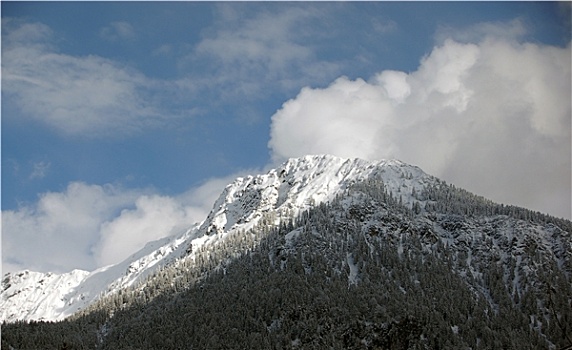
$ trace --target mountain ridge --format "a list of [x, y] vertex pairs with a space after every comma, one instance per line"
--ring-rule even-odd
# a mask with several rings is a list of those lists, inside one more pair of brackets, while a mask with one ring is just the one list
[[[277, 217], [292, 217], [302, 211], [332, 198], [337, 191], [344, 190], [350, 183], [363, 180], [378, 173], [385, 178], [388, 188], [397, 195], [405, 179], [418, 190], [434, 178], [426, 174], [420, 169], [397, 160], [366, 161], [358, 158], [348, 159], [327, 155], [315, 155], [289, 159], [280, 166], [263, 174], [240, 177], [226, 186], [203, 222], [177, 235], [150, 242], [140, 250], [118, 264], [103, 267], [90, 272], [78, 270], [74, 273], [57, 274], [53, 273], [43, 274], [26, 270], [4, 274], [0, 296], [1, 321], [34, 320], [54, 321], [63, 319], [86, 307], [101, 297], [141, 282], [158, 270], [204, 244], [221, 239], [230, 231], [239, 229], [248, 230], [255, 226], [265, 212], [273, 211]], [[64, 282], [56, 285], [37, 283], [48, 275]], [[411, 202], [411, 196], [406, 194], [404, 203]], [[413, 185], [413, 177], [424, 182]]]
[[290, 160], [264, 174], [238, 178], [224, 189], [204, 222], [175, 237], [151, 243], [123, 263], [99, 272], [92, 282], [121, 273], [121, 277], [103, 285], [110, 290], [89, 301], [77, 312], [78, 303], [63, 322], [8, 323], [2, 335], [3, 345], [30, 349], [41, 344], [72, 344], [103, 349], [138, 347], [151, 349], [206, 348], [329, 348], [342, 349], [473, 348], [564, 348], [572, 345], [569, 325], [572, 320], [572, 223], [522, 208], [501, 205], [451, 185], [399, 161], [370, 162], [326, 156], [308, 156]]

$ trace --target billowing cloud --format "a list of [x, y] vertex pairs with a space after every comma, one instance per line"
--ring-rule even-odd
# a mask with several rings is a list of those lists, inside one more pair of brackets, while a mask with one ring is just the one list
[[[366, 81], [359, 79], [338, 78], [330, 86], [320, 89], [305, 88], [273, 115], [269, 145], [274, 161], [310, 153], [330, 153], [345, 157], [359, 157], [369, 159], [396, 158], [418, 165], [428, 172], [477, 193], [507, 204], [515, 204], [570, 219], [571, 177], [571, 46], [565, 48], [517, 41], [509, 35], [491, 35], [501, 30], [493, 25], [481, 25], [481, 40], [475, 43], [445, 39], [423, 59], [415, 72], [383, 71]], [[516, 37], [521, 35], [520, 22], [507, 26]]]
[[392, 145], [383, 140], [376, 140], [379, 127], [391, 129], [393, 123], [391, 115], [393, 111], [392, 101], [387, 98], [379, 98], [385, 94], [382, 86], [368, 83], [360, 79], [353, 81], [345, 77], [341, 77], [325, 89], [316, 89], [304, 88], [296, 98], [285, 103], [282, 108], [272, 118], [272, 124], [270, 146], [276, 160], [316, 153], [329, 153], [344, 157], [354, 157], [360, 155], [365, 158], [374, 158], [377, 152], [376, 148], [383, 145], [386, 150]]
[[150, 79], [134, 70], [110, 60], [97, 56], [78, 57], [59, 53], [52, 44], [53, 34], [49, 27], [38, 23], [27, 23], [17, 19], [2, 18], [2, 83], [3, 103], [14, 104], [23, 112], [25, 116], [44, 123], [65, 134], [73, 135], [94, 136], [123, 134], [135, 132], [146, 128], [164, 124], [167, 117], [161, 113], [157, 100], [162, 83]]
[[50, 192], [42, 194], [36, 203], [25, 205], [16, 210], [2, 211], [3, 271], [24, 268], [42, 271], [68, 271], [68, 267], [77, 268], [94, 268], [94, 262], [90, 255], [91, 246], [98, 242], [98, 234], [101, 224], [115, 215], [120, 208], [130, 205], [140, 194], [136, 192], [122, 190], [110, 185], [103, 186], [91, 185], [79, 182], [70, 183], [64, 192]]
[[119, 216], [102, 224], [100, 228], [100, 241], [95, 248], [95, 257], [97, 265], [102, 266], [120, 262], [126, 258], [125, 252], [134, 252], [141, 248], [148, 242], [177, 233], [188, 228], [194, 223], [199, 221], [202, 213], [200, 209], [189, 207], [171, 197], [156, 195], [144, 195], [136, 199], [134, 209], [124, 209]]
[[148, 242], [182, 232], [188, 229], [193, 225], [205, 219], [213, 204], [227, 184], [231, 182], [237, 175], [232, 173], [231, 175], [219, 178], [213, 178], [181, 194], [174, 196], [170, 196], [155, 194], [145, 194], [137, 197], [131, 207], [122, 210], [120, 214], [102, 223], [98, 233], [99, 241], [93, 249], [96, 266], [103, 266], [120, 262], [131, 254], [142, 248]]

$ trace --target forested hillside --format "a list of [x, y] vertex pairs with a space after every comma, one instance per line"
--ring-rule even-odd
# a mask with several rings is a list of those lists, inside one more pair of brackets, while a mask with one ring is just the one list
[[332, 199], [288, 219], [268, 210], [254, 228], [244, 231], [237, 231], [216, 245], [198, 248], [192, 258], [183, 258], [150, 277], [143, 283], [102, 299], [81, 313], [60, 322], [24, 322], [4, 324], [2, 328], [2, 348], [10, 349], [396, 349], [560, 349], [572, 346], [572, 223], [520, 208], [499, 205], [439, 181], [428, 185], [421, 191], [404, 187], [404, 193], [394, 195], [380, 177], [371, 177], [347, 188]]

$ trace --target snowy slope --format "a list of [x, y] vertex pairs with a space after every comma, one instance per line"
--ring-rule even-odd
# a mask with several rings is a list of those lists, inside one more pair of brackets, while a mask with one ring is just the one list
[[0, 309], [2, 320], [10, 321], [21, 320], [60, 320], [87, 306], [101, 296], [108, 294], [143, 280], [159, 268], [174, 260], [176, 255], [181, 255], [184, 244], [196, 230], [196, 228], [187, 231], [178, 236], [148, 243], [144, 248], [121, 263], [101, 268], [91, 272], [76, 270], [69, 273], [60, 274], [25, 271], [13, 273], [7, 273], [3, 278], [0, 296]]
[[320, 155], [290, 159], [278, 168], [261, 175], [238, 178], [226, 187], [215, 203], [212, 210], [200, 226], [192, 228], [176, 236], [149, 243], [140, 251], [118, 264], [101, 268], [92, 272], [76, 270], [66, 274], [40, 273], [27, 271], [6, 274], [3, 279], [0, 300], [1, 319], [6, 321], [25, 320], [57, 320], [62, 319], [86, 307], [103, 295], [113, 293], [124, 287], [143, 282], [145, 278], [162, 267], [183, 258], [192, 258], [194, 249], [223, 240], [231, 232], [237, 230], [247, 230], [255, 225], [265, 213], [274, 212], [277, 224], [281, 217], [291, 217], [310, 207], [330, 199], [353, 183], [363, 180], [371, 176], [381, 177], [390, 191], [396, 196], [402, 196], [405, 204], [413, 200], [410, 195], [413, 188], [419, 191], [427, 184], [436, 180], [416, 167], [394, 160], [371, 162], [358, 159], [344, 159], [332, 156]]
[[43, 273], [26, 271], [9, 274], [11, 273], [6, 274], [2, 282], [2, 305], [0, 308], [2, 315], [2, 320], [12, 321], [18, 319], [54, 319], [54, 310], [66, 309], [67, 300], [67, 296], [85, 279], [89, 272], [80, 270], [76, 270], [63, 274]]

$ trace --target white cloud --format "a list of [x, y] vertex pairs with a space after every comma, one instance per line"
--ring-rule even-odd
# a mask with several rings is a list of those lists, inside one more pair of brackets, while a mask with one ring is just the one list
[[428, 57], [422, 59], [419, 69], [413, 75], [413, 81], [418, 83], [416, 91], [419, 94], [417, 104], [426, 103], [430, 101], [440, 108], [445, 107], [453, 107], [456, 111], [461, 112], [465, 111], [468, 102], [472, 94], [471, 88], [466, 84], [464, 84], [464, 80], [477, 61], [479, 53], [479, 48], [473, 44], [460, 44], [451, 40], [447, 40], [440, 48], [434, 49]]
[[122, 190], [110, 185], [103, 186], [89, 185], [79, 182], [70, 183], [64, 192], [50, 192], [42, 194], [36, 203], [23, 206], [16, 210], [2, 211], [2, 218], [3, 262], [5, 271], [8, 268], [16, 269], [25, 268], [41, 271], [64, 271], [79, 268], [89, 269], [94, 267], [94, 262], [90, 254], [91, 246], [97, 242], [101, 223], [114, 216], [117, 210], [132, 203], [139, 194], [135, 192]]
[[378, 128], [384, 128], [391, 129], [394, 122], [392, 116], [393, 111], [392, 103], [382, 86], [370, 84], [360, 79], [352, 81], [345, 77], [341, 77], [325, 89], [314, 89], [304, 88], [296, 98], [285, 103], [282, 108], [272, 118], [272, 123], [270, 145], [275, 160], [282, 160], [286, 158], [312, 154], [329, 153], [344, 157], [355, 157], [359, 155], [366, 158], [374, 158], [380, 146], [387, 150], [391, 145], [383, 140], [378, 140], [378, 145], [373, 141], [377, 139]]
[[148, 242], [179, 233], [204, 220], [224, 187], [244, 172], [239, 172], [222, 177], [210, 179], [195, 187], [181, 194], [174, 196], [169, 196], [157, 194], [141, 194], [133, 201], [129, 207], [124, 209], [118, 214], [106, 220], [101, 222], [97, 236], [100, 240], [93, 248], [94, 257], [97, 266], [104, 266], [120, 262], [143, 247]]
[[60, 53], [51, 45], [52, 33], [47, 26], [37, 23], [27, 23], [17, 20], [3, 19], [2, 42], [2, 79], [3, 103], [14, 104], [29, 118], [43, 122], [65, 134], [92, 137], [131, 133], [146, 128], [165, 124], [167, 120], [158, 107], [156, 92], [165, 88], [162, 83], [151, 80], [140, 73], [107, 59], [96, 56], [77, 57]]
[[404, 102], [407, 97], [411, 94], [411, 87], [407, 81], [408, 76], [406, 73], [397, 71], [386, 70], [376, 76], [375, 79], [377, 80], [375, 84], [383, 87], [389, 99], [395, 101], [396, 103], [400, 103]]
[[500, 202], [520, 205], [570, 219], [571, 119], [571, 55], [570, 46], [564, 48], [528, 43], [519, 43], [512, 37], [520, 35], [517, 24], [512, 23], [513, 35], [494, 36], [490, 34], [504, 29], [489, 25], [482, 25], [483, 38], [476, 43], [463, 43], [447, 38], [421, 61], [418, 69], [410, 73], [383, 70], [368, 82], [341, 77], [324, 89], [305, 88], [293, 99], [285, 103], [272, 117], [270, 147], [274, 161], [309, 153], [330, 153], [345, 157], [359, 157], [368, 159], [397, 158], [420, 166], [427, 172]]
[[199, 210], [191, 207], [186, 207], [175, 199], [170, 197], [157, 195], [144, 195], [136, 199], [134, 209], [124, 209], [119, 216], [109, 221], [102, 223], [100, 233], [101, 238], [95, 249], [97, 265], [102, 266], [120, 262], [126, 258], [126, 252], [134, 252], [141, 248], [148, 242], [177, 233], [189, 227], [195, 222], [199, 221]]
[[123, 21], [118, 21], [110, 23], [108, 26], [102, 28], [100, 31], [100, 36], [106, 40], [112, 41], [125, 40], [131, 40], [136, 37], [136, 33], [133, 27], [130, 23]]

